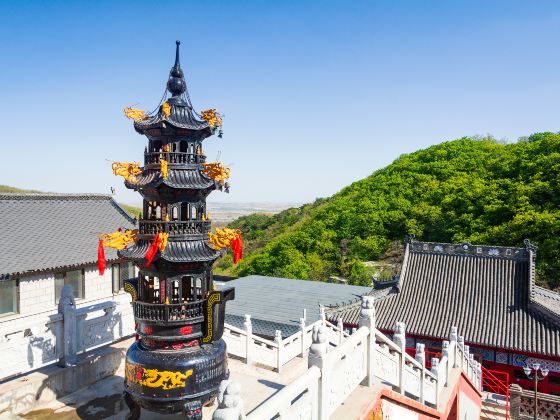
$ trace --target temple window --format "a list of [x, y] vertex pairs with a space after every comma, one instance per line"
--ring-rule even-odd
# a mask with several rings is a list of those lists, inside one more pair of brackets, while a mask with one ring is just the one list
[[178, 210], [177, 206], [172, 206], [171, 211], [171, 219], [174, 221], [178, 220]]
[[197, 218], [197, 211], [195, 206], [191, 206], [191, 220], [196, 220]]
[[18, 280], [14, 279], [9, 280], [0, 281], [0, 317], [15, 314], [18, 312]]
[[55, 304], [58, 304], [63, 286], [68, 284], [73, 286], [74, 294], [75, 299], [84, 299], [84, 290], [85, 280], [84, 282], [85, 273], [83, 269], [78, 270], [74, 270], [55, 274]]

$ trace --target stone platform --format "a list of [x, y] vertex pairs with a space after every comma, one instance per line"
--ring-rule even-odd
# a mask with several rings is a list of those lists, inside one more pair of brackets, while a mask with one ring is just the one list
[[[15, 418], [43, 420], [53, 418], [57, 420], [78, 419], [123, 419], [128, 410], [122, 398], [124, 375], [124, 359], [114, 374], [83, 389], [53, 401], [37, 405], [31, 410]], [[307, 359], [297, 357], [284, 366], [280, 374], [273, 371], [255, 366], [248, 366], [243, 362], [229, 357], [230, 379], [241, 384], [241, 396], [245, 405], [246, 412], [250, 411], [263, 401], [307, 370]], [[143, 411], [140, 419], [179, 419], [184, 417], [178, 415], [164, 415]], [[204, 407], [203, 413], [204, 419], [211, 419], [212, 414], [216, 407]], [[128, 347], [134, 340], [130, 339], [118, 344], [124, 348]], [[0, 419], [14, 417], [3, 417], [0, 413]]]

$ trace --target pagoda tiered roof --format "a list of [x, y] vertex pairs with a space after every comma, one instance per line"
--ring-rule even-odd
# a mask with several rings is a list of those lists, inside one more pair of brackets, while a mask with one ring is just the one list
[[[218, 251], [211, 248], [205, 240], [178, 240], [180, 241], [169, 240], [165, 249], [164, 253], [159, 253], [154, 260], [161, 259], [170, 262], [181, 262], [185, 263], [196, 262], [209, 262], [214, 261], [225, 253], [225, 250]], [[144, 258], [152, 242], [140, 240], [137, 243], [125, 249], [119, 251], [119, 256], [129, 259], [140, 260]]]
[[143, 120], [134, 121], [134, 126], [137, 132], [141, 134], [152, 134], [147, 132], [148, 130], [164, 128], [165, 122], [176, 128], [192, 131], [189, 135], [190, 138], [197, 139], [202, 139], [212, 135], [213, 131], [208, 122], [197, 119], [190, 103], [186, 101], [173, 105], [168, 116], [161, 111]]
[[208, 122], [198, 117], [191, 102], [188, 92], [184, 74], [181, 68], [179, 58], [179, 48], [180, 42], [177, 40], [176, 51], [176, 58], [174, 66], [171, 68], [167, 85], [167, 92], [171, 93], [171, 98], [165, 99], [165, 95], [160, 105], [166, 104], [168, 107], [168, 112], [164, 112], [163, 106], [159, 106], [156, 113], [147, 116], [134, 122], [134, 126], [137, 132], [152, 137], [167, 136], [166, 129], [170, 126], [175, 127], [178, 132], [172, 133], [173, 135], [184, 136], [194, 140], [201, 140], [212, 135], [215, 129], [210, 126]]
[[[471, 344], [503, 349], [553, 356], [560, 354], [560, 294], [537, 287], [534, 283], [534, 261], [536, 250], [527, 240], [525, 248], [482, 246], [467, 244], [450, 244], [412, 241], [407, 244], [399, 280], [385, 285], [378, 284], [374, 290], [377, 327], [383, 330], [393, 331], [396, 321], [405, 323], [407, 333], [422, 337], [446, 339], [451, 326], [457, 326]], [[360, 311], [360, 300], [354, 302], [331, 306], [326, 309], [327, 317], [332, 320], [342, 319], [345, 324], [357, 325]]]
[[168, 169], [168, 174], [167, 179], [163, 178], [159, 170], [146, 170], [132, 182], [126, 181], [125, 184], [128, 188], [135, 189], [147, 187], [155, 188], [162, 184], [173, 188], [184, 189], [203, 189], [216, 188], [216, 181], [208, 177], [201, 171], [196, 168], [189, 168], [187, 169]]

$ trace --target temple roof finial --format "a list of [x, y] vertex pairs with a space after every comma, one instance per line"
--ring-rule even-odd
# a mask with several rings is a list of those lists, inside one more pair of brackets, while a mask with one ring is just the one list
[[176, 56], [175, 63], [170, 72], [169, 79], [167, 83], [167, 88], [173, 97], [179, 96], [186, 91], [186, 83], [184, 79], [184, 75], [181, 69], [179, 59], [179, 50], [180, 42], [178, 39], [176, 42]]

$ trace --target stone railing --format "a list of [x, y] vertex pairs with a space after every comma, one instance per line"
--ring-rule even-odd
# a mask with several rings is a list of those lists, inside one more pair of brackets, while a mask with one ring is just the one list
[[[257, 420], [280, 418], [328, 419], [333, 413], [360, 384], [371, 387], [375, 383], [380, 383], [420, 403], [437, 409], [443, 388], [456, 385], [448, 383], [452, 368], [459, 368], [468, 376], [476, 389], [481, 390], [481, 367], [473, 358], [462, 338], [457, 336], [457, 329], [453, 327], [448, 341], [443, 342], [441, 359], [433, 358], [431, 370], [425, 369], [425, 353], [423, 344], [418, 346], [414, 359], [406, 353], [405, 341], [405, 324], [398, 323], [392, 340], [375, 328], [375, 314], [372, 296], [363, 296], [360, 316], [359, 329], [348, 337], [339, 345], [329, 351], [329, 332], [323, 320], [313, 325], [312, 338], [308, 361], [309, 368], [307, 372], [290, 384], [273, 395], [248, 414], [247, 418]], [[243, 404], [228, 404], [221, 402], [213, 419], [236, 418]], [[231, 413], [232, 417], [224, 417]]]
[[[530, 419], [534, 419], [534, 391], [523, 390], [518, 384], [512, 384], [509, 389], [510, 397], [510, 418], [514, 420]], [[560, 415], [560, 396], [556, 396], [548, 394], [537, 393], [537, 402], [538, 418], [545, 420], [557, 420]]]
[[66, 284], [63, 288], [57, 313], [47, 315], [28, 317], [10, 322], [0, 330], [0, 353], [4, 362], [0, 365], [0, 380], [34, 370], [50, 364], [58, 363], [62, 365], [73, 364], [79, 354], [110, 343], [134, 334], [134, 319], [129, 294], [123, 295], [122, 301], [106, 301], [77, 309], [72, 293], [72, 286]]
[[223, 338], [227, 345], [228, 354], [245, 359], [247, 364], [260, 364], [275, 369], [279, 372], [283, 366], [296, 357], [304, 357], [312, 342], [312, 332], [314, 327], [320, 324], [324, 325], [330, 347], [338, 346], [350, 335], [344, 331], [341, 321], [336, 325], [332, 324], [324, 319], [324, 312], [321, 312], [321, 320], [309, 325], [305, 325], [305, 318], [300, 318], [300, 330], [287, 338], [282, 338], [281, 331], [277, 330], [273, 342], [253, 334], [251, 316], [245, 314], [244, 329], [238, 328], [224, 323], [224, 333]]

